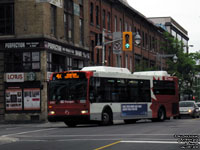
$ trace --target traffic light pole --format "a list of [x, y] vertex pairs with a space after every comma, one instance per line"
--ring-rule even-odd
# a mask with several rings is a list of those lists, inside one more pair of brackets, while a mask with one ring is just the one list
[[116, 39], [112, 41], [105, 42], [105, 32], [103, 29], [102, 36], [102, 66], [106, 65], [105, 64], [105, 46], [108, 44], [112, 44], [110, 43], [116, 42], [122, 40], [122, 38]]
[[[122, 45], [123, 48], [121, 49], [125, 50], [132, 51], [132, 47], [133, 43], [132, 44], [133, 39], [132, 39], [133, 37], [131, 36], [135, 36], [134, 39], [136, 44], [140, 44], [141, 40], [141, 38], [139, 34], [137, 33], [139, 32], [134, 33], [130, 32], [123, 32], [123, 37], [118, 39], [116, 39], [112, 41], [105, 42], [105, 30], [103, 30], [102, 33], [102, 66], [104, 66], [105, 62], [105, 47], [106, 45], [114, 42], [121, 41], [123, 40]], [[124, 47], [125, 45], [125, 49]]]

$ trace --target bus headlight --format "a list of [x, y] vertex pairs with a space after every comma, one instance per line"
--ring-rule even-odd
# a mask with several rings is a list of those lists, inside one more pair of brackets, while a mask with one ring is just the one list
[[55, 115], [55, 111], [50, 111], [49, 114], [51, 115]]
[[188, 112], [191, 113], [192, 111], [193, 110], [189, 109]]
[[88, 112], [88, 110], [83, 110], [82, 109], [81, 114], [87, 114]]

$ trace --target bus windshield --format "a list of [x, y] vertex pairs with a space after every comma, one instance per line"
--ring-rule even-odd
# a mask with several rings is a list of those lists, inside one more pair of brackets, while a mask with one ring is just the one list
[[84, 79], [75, 79], [59, 80], [51, 81], [50, 84], [50, 89], [49, 94], [50, 92], [50, 98], [49, 96], [50, 101], [53, 100], [59, 101], [62, 100], [84, 100], [86, 99], [87, 91], [87, 80], [86, 78]]

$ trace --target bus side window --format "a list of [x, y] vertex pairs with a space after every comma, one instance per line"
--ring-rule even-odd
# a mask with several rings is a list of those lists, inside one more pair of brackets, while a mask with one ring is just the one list
[[139, 93], [140, 97], [139, 95], [139, 101], [142, 102], [150, 102], [151, 101], [150, 92], [150, 81], [148, 80], [143, 80], [139, 81]]
[[91, 103], [96, 101], [96, 82], [95, 84], [96, 80], [95, 78], [91, 78], [90, 80], [89, 93], [89, 99]]
[[139, 92], [138, 81], [136, 80], [128, 80], [128, 101], [131, 102], [137, 102], [139, 98]]

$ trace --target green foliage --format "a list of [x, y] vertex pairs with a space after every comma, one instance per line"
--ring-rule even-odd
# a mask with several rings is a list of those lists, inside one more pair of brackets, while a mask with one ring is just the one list
[[168, 65], [168, 70], [167, 68], [168, 73], [175, 75], [180, 79], [180, 83], [179, 86], [184, 89], [184, 84], [182, 83], [191, 83], [188, 85], [192, 86], [193, 84], [193, 80], [196, 73], [200, 70], [199, 67], [196, 67], [196, 60], [199, 60], [200, 58], [200, 54], [198, 53], [191, 53], [193, 54], [184, 53], [183, 44], [176, 39], [175, 39], [168, 33], [166, 33], [164, 34], [166, 41], [161, 44], [162, 46], [162, 50], [167, 54], [176, 54], [178, 58], [178, 59], [177, 63], [174, 63], [172, 59], [168, 59], [167, 63]]

